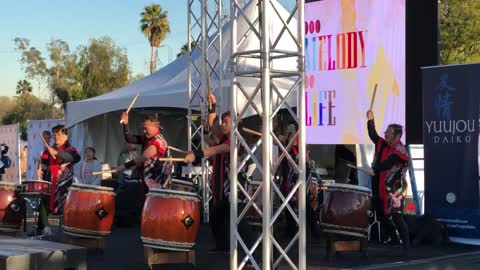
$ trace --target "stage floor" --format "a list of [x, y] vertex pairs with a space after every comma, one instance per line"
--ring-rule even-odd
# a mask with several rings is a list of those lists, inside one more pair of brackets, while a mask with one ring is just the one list
[[[316, 240], [308, 235], [307, 248], [307, 270], [342, 269], [358, 268], [363, 269], [469, 269], [476, 265], [480, 267], [480, 246], [470, 246], [458, 244], [449, 244], [436, 248], [424, 246], [411, 249], [408, 259], [403, 259], [400, 247], [369, 243], [369, 257], [365, 258], [359, 253], [349, 252], [337, 254], [332, 261], [326, 261], [325, 242], [322, 238]], [[88, 269], [112, 269], [121, 270], [146, 269], [143, 246], [140, 240], [140, 230], [139, 226], [128, 228], [113, 227], [112, 235], [107, 239], [105, 251], [101, 252], [97, 250], [89, 250], [87, 254]], [[225, 254], [211, 254], [207, 251], [215, 246], [209, 226], [202, 223], [198, 236], [196, 250], [196, 268], [186, 265], [157, 265], [153, 269], [172, 270], [197, 269], [206, 270], [222, 270], [229, 269], [229, 257]], [[288, 265], [284, 264], [279, 269], [291, 269]], [[430, 265], [436, 265], [438, 268], [429, 268]], [[459, 255], [470, 252], [471, 254]], [[460, 256], [450, 256], [455, 254]]]

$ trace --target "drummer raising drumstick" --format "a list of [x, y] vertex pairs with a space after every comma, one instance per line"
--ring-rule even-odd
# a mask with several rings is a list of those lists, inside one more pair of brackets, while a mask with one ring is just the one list
[[141, 180], [143, 184], [144, 192], [147, 192], [147, 187], [156, 187], [161, 188], [165, 183], [171, 173], [172, 165], [171, 161], [160, 161], [159, 159], [168, 155], [168, 145], [161, 132], [160, 122], [157, 115], [148, 115], [144, 118], [143, 125], [143, 135], [131, 135], [128, 126], [128, 112], [123, 112], [121, 116], [121, 122], [123, 126], [124, 136], [127, 143], [134, 144], [138, 144], [142, 145], [142, 155], [135, 160], [130, 161], [117, 167], [118, 172], [137, 166], [142, 168]]
[[409, 160], [407, 152], [400, 140], [403, 133], [403, 129], [401, 125], [395, 124], [390, 124], [384, 133], [385, 137], [383, 138], [378, 135], [375, 129], [374, 114], [372, 110], [367, 110], [367, 121], [369, 137], [375, 145], [375, 154], [372, 168], [368, 169], [372, 177], [372, 188], [374, 209], [377, 213], [377, 217], [383, 226], [392, 240], [396, 238], [395, 227], [398, 231], [401, 238], [403, 251], [406, 255], [409, 245], [409, 234], [407, 225], [402, 215], [404, 202], [404, 196], [407, 187], [406, 176], [407, 167]]
[[63, 205], [63, 201], [73, 180], [73, 174], [72, 169], [74, 164], [80, 161], [81, 157], [75, 148], [68, 142], [68, 134], [65, 125], [58, 125], [52, 128], [52, 133], [54, 141], [53, 146], [45, 145], [45, 150], [41, 155], [41, 166], [47, 168], [49, 178], [42, 178], [45, 180], [51, 182], [51, 188], [49, 201], [42, 201], [39, 207], [39, 217], [37, 227], [37, 233], [41, 234], [45, 234], [44, 230], [48, 223], [48, 217], [47, 206], [51, 212], [56, 213], [62, 210]]

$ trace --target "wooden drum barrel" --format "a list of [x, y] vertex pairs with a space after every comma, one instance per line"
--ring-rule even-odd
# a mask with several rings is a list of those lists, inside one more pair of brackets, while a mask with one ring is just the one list
[[320, 220], [320, 225], [325, 233], [329, 233], [360, 237], [368, 237], [368, 214], [367, 212], [371, 204], [371, 193], [369, 189], [361, 186], [344, 184], [332, 184], [326, 186], [324, 201], [321, 211]]
[[196, 193], [175, 190], [155, 189], [149, 189], [143, 209], [141, 223], [141, 231], [143, 244], [148, 247], [159, 249], [178, 251], [188, 251], [194, 248], [195, 243], [200, 223], [200, 209], [199, 205], [200, 199]]
[[92, 185], [74, 183], [69, 189], [64, 208], [64, 223], [63, 227], [64, 233], [72, 236], [76, 236], [88, 238], [100, 238], [109, 236], [115, 213], [115, 194], [112, 188]]
[[0, 183], [0, 232], [16, 232], [20, 227], [22, 223], [23, 213], [25, 209], [25, 204], [24, 200], [19, 198], [18, 195], [20, 188], [20, 186], [10, 183], [3, 182], [5, 183]]

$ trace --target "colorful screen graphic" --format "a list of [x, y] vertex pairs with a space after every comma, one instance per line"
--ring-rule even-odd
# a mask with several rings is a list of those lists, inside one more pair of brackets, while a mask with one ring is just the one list
[[374, 112], [377, 132], [381, 135], [390, 123], [405, 124], [405, 0], [322, 0], [306, 3], [305, 11], [306, 87], [306, 136], [308, 144], [356, 144], [371, 143], [367, 133], [366, 112], [370, 107], [375, 86], [378, 85], [372, 108]]

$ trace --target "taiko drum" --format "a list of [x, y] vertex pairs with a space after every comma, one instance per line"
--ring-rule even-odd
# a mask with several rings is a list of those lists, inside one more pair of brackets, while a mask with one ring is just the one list
[[25, 209], [25, 201], [18, 196], [20, 188], [20, 186], [10, 183], [3, 182], [5, 183], [0, 183], [0, 232], [16, 232], [20, 227], [22, 223], [23, 213]]
[[368, 237], [368, 210], [371, 205], [371, 192], [368, 188], [360, 186], [345, 184], [332, 184], [326, 186], [325, 196], [320, 215], [320, 225], [325, 233], [329, 233], [360, 237]]
[[193, 249], [197, 235], [200, 223], [200, 210], [199, 205], [200, 199], [196, 193], [177, 190], [154, 189], [150, 189], [143, 208], [141, 224], [142, 241], [145, 246], [160, 249], [178, 251], [187, 251]]
[[64, 208], [64, 223], [63, 227], [64, 233], [73, 236], [89, 238], [100, 238], [109, 236], [115, 213], [115, 194], [112, 188], [99, 186], [74, 183], [69, 189]]

